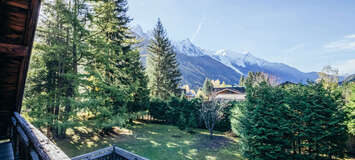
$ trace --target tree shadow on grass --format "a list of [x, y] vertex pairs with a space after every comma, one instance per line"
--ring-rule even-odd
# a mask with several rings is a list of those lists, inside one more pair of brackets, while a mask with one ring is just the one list
[[239, 157], [235, 151], [239, 149], [237, 142], [220, 134], [216, 134], [213, 139], [210, 139], [208, 132], [204, 130], [194, 129], [195, 134], [191, 134], [186, 131], [181, 131], [174, 126], [157, 124], [144, 124], [144, 123], [129, 127], [126, 129], [118, 129], [120, 128], [113, 129], [113, 132], [104, 136], [101, 136], [96, 133], [87, 133], [84, 129], [85, 133], [76, 133], [74, 134], [80, 138], [75, 142], [69, 139], [61, 142], [60, 146], [66, 153], [72, 157], [97, 150], [111, 145], [115, 145], [129, 151], [148, 158], [156, 160], [162, 160], [169, 159], [173, 160], [184, 159], [213, 159], [217, 160], [234, 159], [239, 159]]
[[220, 136], [214, 135], [213, 134], [212, 139], [210, 135], [205, 135], [201, 134], [203, 135], [198, 135], [199, 139], [199, 143], [196, 144], [196, 148], [200, 149], [203, 148], [207, 148], [215, 150], [220, 148], [223, 147], [229, 146], [236, 143], [234, 141], [230, 139], [225, 137], [226, 136]]
[[171, 159], [213, 159], [217, 160], [234, 159], [241, 159], [239, 155], [236, 151], [239, 147], [236, 142], [230, 139], [225, 136], [220, 135], [216, 135], [211, 140], [208, 134], [201, 133], [198, 131], [193, 134], [188, 133], [187, 131], [183, 131], [179, 130], [175, 127], [171, 127], [166, 125], [148, 125], [142, 128], [140, 126], [134, 129], [134, 135], [135, 139], [127, 144], [127, 143], [115, 144], [125, 149], [145, 157], [158, 160]]

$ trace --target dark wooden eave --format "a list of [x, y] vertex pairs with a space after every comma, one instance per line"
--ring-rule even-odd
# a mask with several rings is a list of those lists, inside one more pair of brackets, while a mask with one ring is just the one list
[[26, 56], [26, 55], [28, 52], [28, 46], [21, 45], [17, 45], [11, 44], [0, 43], [0, 56], [9, 57], [22, 57]]
[[0, 138], [8, 136], [9, 120], [11, 115], [15, 112], [21, 112], [21, 107], [25, 84], [34, 37], [38, 17], [40, 8], [40, 0], [0, 0]]

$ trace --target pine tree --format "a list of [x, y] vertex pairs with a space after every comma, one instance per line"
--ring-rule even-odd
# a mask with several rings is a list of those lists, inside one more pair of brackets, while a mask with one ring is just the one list
[[127, 108], [129, 113], [131, 113], [146, 110], [148, 105], [149, 105], [149, 95], [148, 82], [148, 78], [145, 74], [144, 68], [140, 60], [140, 56], [139, 51], [135, 50], [128, 53], [132, 56], [127, 59], [131, 61], [128, 61], [129, 66], [126, 66], [125, 69], [127, 69], [128, 76], [129, 77], [121, 81], [123, 82], [127, 82], [123, 84], [126, 85], [130, 87], [130, 92], [132, 95], [132, 101], [129, 102]]
[[87, 75], [87, 83], [88, 109], [96, 115], [95, 125], [98, 129], [103, 128], [105, 132], [115, 125], [125, 125], [128, 120], [132, 118], [129, 113], [140, 111], [146, 109], [149, 101], [149, 92], [147, 89], [147, 78], [144, 72], [144, 69], [140, 61], [140, 55], [138, 51], [131, 46], [137, 41], [131, 35], [128, 25], [131, 20], [127, 15], [127, 0], [108, 0], [106, 1], [97, 1], [94, 5], [94, 12], [95, 16], [92, 21], [92, 25], [91, 36], [89, 40], [91, 45], [92, 53], [88, 58], [88, 62], [85, 68]]
[[355, 82], [350, 82], [346, 84], [343, 87], [344, 92], [346, 97], [346, 105], [345, 110], [347, 114], [348, 118], [347, 123], [346, 121], [348, 128], [348, 132], [353, 136], [355, 136]]
[[239, 86], [245, 86], [245, 81], [246, 77], [243, 75], [241, 75], [239, 82]]
[[41, 127], [47, 127], [48, 131], [52, 131], [53, 136], [64, 136], [67, 128], [72, 127], [75, 123], [77, 107], [78, 106], [77, 99], [79, 82], [78, 65], [80, 58], [85, 52], [87, 46], [85, 42], [79, 40], [87, 35], [87, 31], [84, 27], [88, 20], [88, 9], [85, 0], [77, 1], [72, 1], [57, 0], [52, 3], [44, 3], [44, 10], [46, 17], [39, 24], [35, 46], [34, 55], [35, 60], [31, 65], [27, 90], [30, 94], [26, 94], [25, 104], [29, 106], [29, 115], [34, 119], [33, 123]]
[[148, 70], [150, 83], [151, 95], [158, 98], [166, 99], [170, 96], [179, 95], [180, 93], [179, 87], [181, 79], [181, 74], [178, 68], [178, 64], [176, 58], [176, 54], [173, 49], [173, 47], [167, 36], [166, 32], [159, 18], [153, 33], [154, 37], [149, 46], [148, 50], [150, 53], [148, 59]]
[[243, 156], [249, 159], [329, 159], [342, 158], [344, 154], [346, 136], [345, 115], [342, 109], [344, 103], [340, 92], [335, 90], [333, 91], [326, 89], [322, 83], [304, 85], [272, 86], [265, 81], [259, 83], [248, 83], [246, 88], [247, 96], [246, 101], [237, 107], [233, 109], [233, 116], [232, 123], [233, 129], [240, 138], [241, 142], [241, 149]]
[[234, 127], [237, 128], [237, 135], [241, 137], [242, 152], [244, 157], [248, 159], [288, 159], [289, 157], [288, 153], [284, 152], [287, 147], [287, 139], [284, 138], [288, 133], [287, 123], [287, 112], [285, 111], [286, 107], [283, 101], [284, 93], [280, 90], [272, 87], [264, 82], [259, 85], [254, 87], [247, 85], [247, 100], [242, 107], [241, 105], [238, 109], [239, 115], [235, 116], [238, 120]]

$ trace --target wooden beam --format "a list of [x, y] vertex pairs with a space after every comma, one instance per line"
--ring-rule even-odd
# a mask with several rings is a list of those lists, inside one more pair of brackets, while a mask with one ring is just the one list
[[31, 0], [29, 6], [30, 4], [30, 8], [31, 9], [27, 10], [27, 15], [25, 31], [24, 36], [24, 43], [25, 45], [29, 45], [32, 47], [33, 42], [36, 28], [37, 26], [38, 16], [39, 16], [41, 0]]
[[26, 56], [26, 55], [28, 52], [28, 48], [27, 46], [17, 45], [12, 44], [0, 43], [0, 56], [4, 56], [17, 57], [22, 57]]
[[107, 156], [111, 156], [109, 155], [113, 154], [113, 147], [111, 146], [112, 147], [108, 147], [101, 149], [85, 154], [77, 156], [71, 159], [74, 160], [91, 160], [98, 159], [102, 158], [103, 159]]
[[6, 3], [6, 4], [11, 6], [18, 7], [24, 9], [28, 9], [28, 2], [24, 1], [8, 1], [4, 3]]
[[30, 3], [29, 8], [27, 12], [27, 16], [24, 37], [24, 42], [23, 44], [29, 48], [27, 54], [22, 61], [21, 64], [18, 82], [18, 90], [16, 98], [16, 107], [18, 112], [21, 112], [22, 101], [23, 97], [26, 79], [30, 60], [31, 52], [33, 45], [34, 38], [35, 32], [37, 26], [38, 16], [39, 16], [41, 0], [31, 0]]

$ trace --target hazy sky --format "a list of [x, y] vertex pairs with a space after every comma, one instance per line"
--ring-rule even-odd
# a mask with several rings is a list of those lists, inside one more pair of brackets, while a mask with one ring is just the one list
[[239, 52], [243, 52], [248, 51], [255, 56], [274, 62], [282, 62], [297, 68], [303, 71], [320, 71], [323, 66], [328, 65], [337, 66], [341, 73], [355, 73], [355, 0], [258, 0], [252, 1], [242, 0], [128, 0], [129, 6], [129, 10], [128, 14], [134, 19], [134, 23], [141, 25], [145, 31], [153, 28], [156, 23], [158, 17], [160, 17], [168, 32], [169, 38], [175, 41], [183, 40], [189, 38], [200, 47], [208, 49], [230, 49]]

